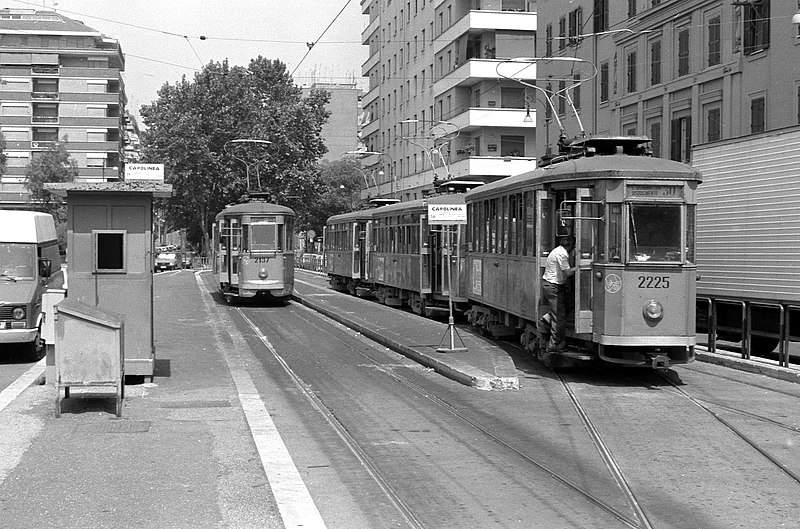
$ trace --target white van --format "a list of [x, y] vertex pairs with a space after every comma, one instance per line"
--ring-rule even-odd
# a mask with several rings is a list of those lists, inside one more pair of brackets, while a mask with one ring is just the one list
[[54, 219], [51, 215], [39, 212], [14, 210], [0, 210], [0, 354], [4, 353], [4, 344], [23, 344], [23, 353], [30, 359], [41, 358], [42, 346], [41, 332], [42, 326], [42, 294], [47, 287], [59, 288], [63, 287], [63, 275], [61, 271], [61, 262]]

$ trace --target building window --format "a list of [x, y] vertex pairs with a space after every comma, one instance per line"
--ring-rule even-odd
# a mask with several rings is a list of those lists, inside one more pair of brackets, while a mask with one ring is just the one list
[[716, 141], [721, 139], [721, 109], [717, 103], [716, 105], [709, 107], [706, 111], [706, 141], [711, 142]]
[[648, 126], [649, 136], [652, 141], [651, 146], [654, 157], [662, 157], [661, 127], [661, 117], [649, 121]]
[[559, 45], [558, 47], [560, 51], [566, 48], [566, 18], [562, 16], [559, 20]]
[[564, 115], [566, 112], [566, 93], [565, 95], [566, 87], [566, 81], [560, 80], [558, 86], [558, 109], [557, 111], [559, 115]]
[[582, 16], [582, 9], [579, 7], [569, 13], [569, 19], [568, 23], [569, 27], [569, 44], [574, 45], [579, 42], [578, 35], [582, 34], [583, 21]]
[[751, 133], [758, 133], [766, 130], [765, 115], [765, 98], [763, 96], [751, 99]]
[[605, 62], [600, 64], [600, 102], [607, 102], [609, 99], [609, 62]]
[[688, 111], [676, 117], [671, 121], [670, 155], [670, 159], [681, 162], [689, 162], [691, 149], [691, 116]]
[[628, 0], [628, 17], [630, 18], [635, 16], [636, 14], [636, 8], [637, 0]]
[[631, 93], [637, 91], [636, 78], [637, 55], [636, 50], [627, 51], [626, 58], [626, 92]]
[[690, 58], [689, 53], [689, 28], [683, 28], [678, 31], [677, 37], [678, 59], [677, 66], [678, 64], [677, 73], [678, 76], [683, 76], [689, 73]]
[[118, 273], [123, 273], [126, 271], [125, 262], [125, 243], [126, 231], [112, 231], [93, 231], [94, 239], [95, 272]]
[[746, 56], [769, 48], [770, 34], [770, 0], [762, 0], [762, 2], [756, 3], [750, 3], [744, 6], [744, 52]]
[[501, 108], [515, 108], [520, 109], [525, 108], [524, 93], [524, 88], [519, 87], [501, 87]]
[[501, 156], [516, 157], [520, 157], [525, 156], [525, 141], [524, 136], [501, 135]]
[[24, 128], [18, 128], [11, 129], [7, 128], [3, 128], [1, 132], [6, 141], [30, 141], [31, 137], [31, 133], [30, 129]]
[[545, 56], [552, 56], [553, 49], [552, 48], [553, 31], [552, 24], [548, 24], [546, 27], [545, 40]]
[[650, 42], [650, 85], [653, 86], [661, 83], [662, 71], [662, 48], [660, 39]]
[[574, 74], [573, 77], [574, 85], [573, 83], [572, 98], [573, 105], [576, 111], [580, 109], [581, 103], [581, 97], [580, 88], [581, 78], [580, 74]]
[[596, 33], [608, 30], [609, 18], [609, 0], [594, 0], [593, 17], [593, 31]]
[[707, 60], [707, 66], [711, 67], [721, 63], [721, 17], [718, 14], [709, 20], [708, 27], [708, 47], [707, 51], [708, 55]]

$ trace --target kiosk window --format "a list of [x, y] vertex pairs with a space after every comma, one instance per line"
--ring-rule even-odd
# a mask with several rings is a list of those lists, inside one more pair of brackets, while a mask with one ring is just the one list
[[95, 272], [125, 273], [125, 231], [104, 231], [102, 232], [94, 232], [95, 241]]

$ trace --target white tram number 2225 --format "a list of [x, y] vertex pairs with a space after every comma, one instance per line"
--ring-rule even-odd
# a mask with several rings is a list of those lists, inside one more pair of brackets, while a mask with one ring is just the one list
[[638, 276], [638, 288], [649, 289], [668, 289], [670, 285], [669, 276]]

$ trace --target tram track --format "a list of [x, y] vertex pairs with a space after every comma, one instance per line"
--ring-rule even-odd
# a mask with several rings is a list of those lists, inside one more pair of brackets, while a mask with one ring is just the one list
[[[800, 474], [793, 471], [784, 463], [730, 421], [715, 411], [712, 406], [728, 412], [769, 424], [775, 427], [795, 433], [800, 433], [800, 428], [776, 420], [771, 418], [731, 406], [694, 396], [678, 384], [668, 373], [658, 372], [653, 374], [668, 385], [668, 390], [646, 383], [620, 373], [596, 367], [597, 371], [622, 377], [629, 381], [633, 381], [649, 389], [659, 389], [681, 397], [685, 399], [720, 423], [736, 437], [760, 454], [776, 468], [798, 484], [800, 484]], [[781, 391], [758, 384], [747, 383], [735, 378], [718, 375], [713, 375], [737, 383], [796, 397], [796, 394]]]
[[[625, 493], [627, 502], [633, 511], [634, 517], [603, 500], [568, 477], [497, 434], [492, 428], [469, 416], [438, 396], [411, 380], [386, 367], [365, 352], [375, 347], [375, 343], [360, 335], [348, 336], [368, 345], [364, 351], [354, 347], [352, 351], [360, 356], [373, 367], [414, 393], [482, 434], [495, 443], [501, 446], [601, 510], [612, 516], [628, 528], [652, 528], [650, 523], [612, 457], [607, 456], [603, 458], [616, 483]], [[308, 384], [292, 370], [285, 359], [271, 344], [258, 327], [241, 309], [237, 308], [238, 313], [269, 351], [312, 406], [320, 413], [362, 465], [367, 469], [371, 477], [401, 514], [408, 527], [421, 529], [425, 527], [408, 504], [393, 487], [390, 480], [371, 460], [367, 451], [339, 420], [334, 412], [328, 408], [320, 397], [313, 392]], [[335, 327], [341, 324], [307, 307], [293, 302], [289, 304], [298, 308], [297, 315], [303, 317], [300, 312], [310, 314]], [[304, 317], [305, 321], [346, 345], [341, 336]], [[598, 449], [601, 455], [610, 453], [600, 439]]]

